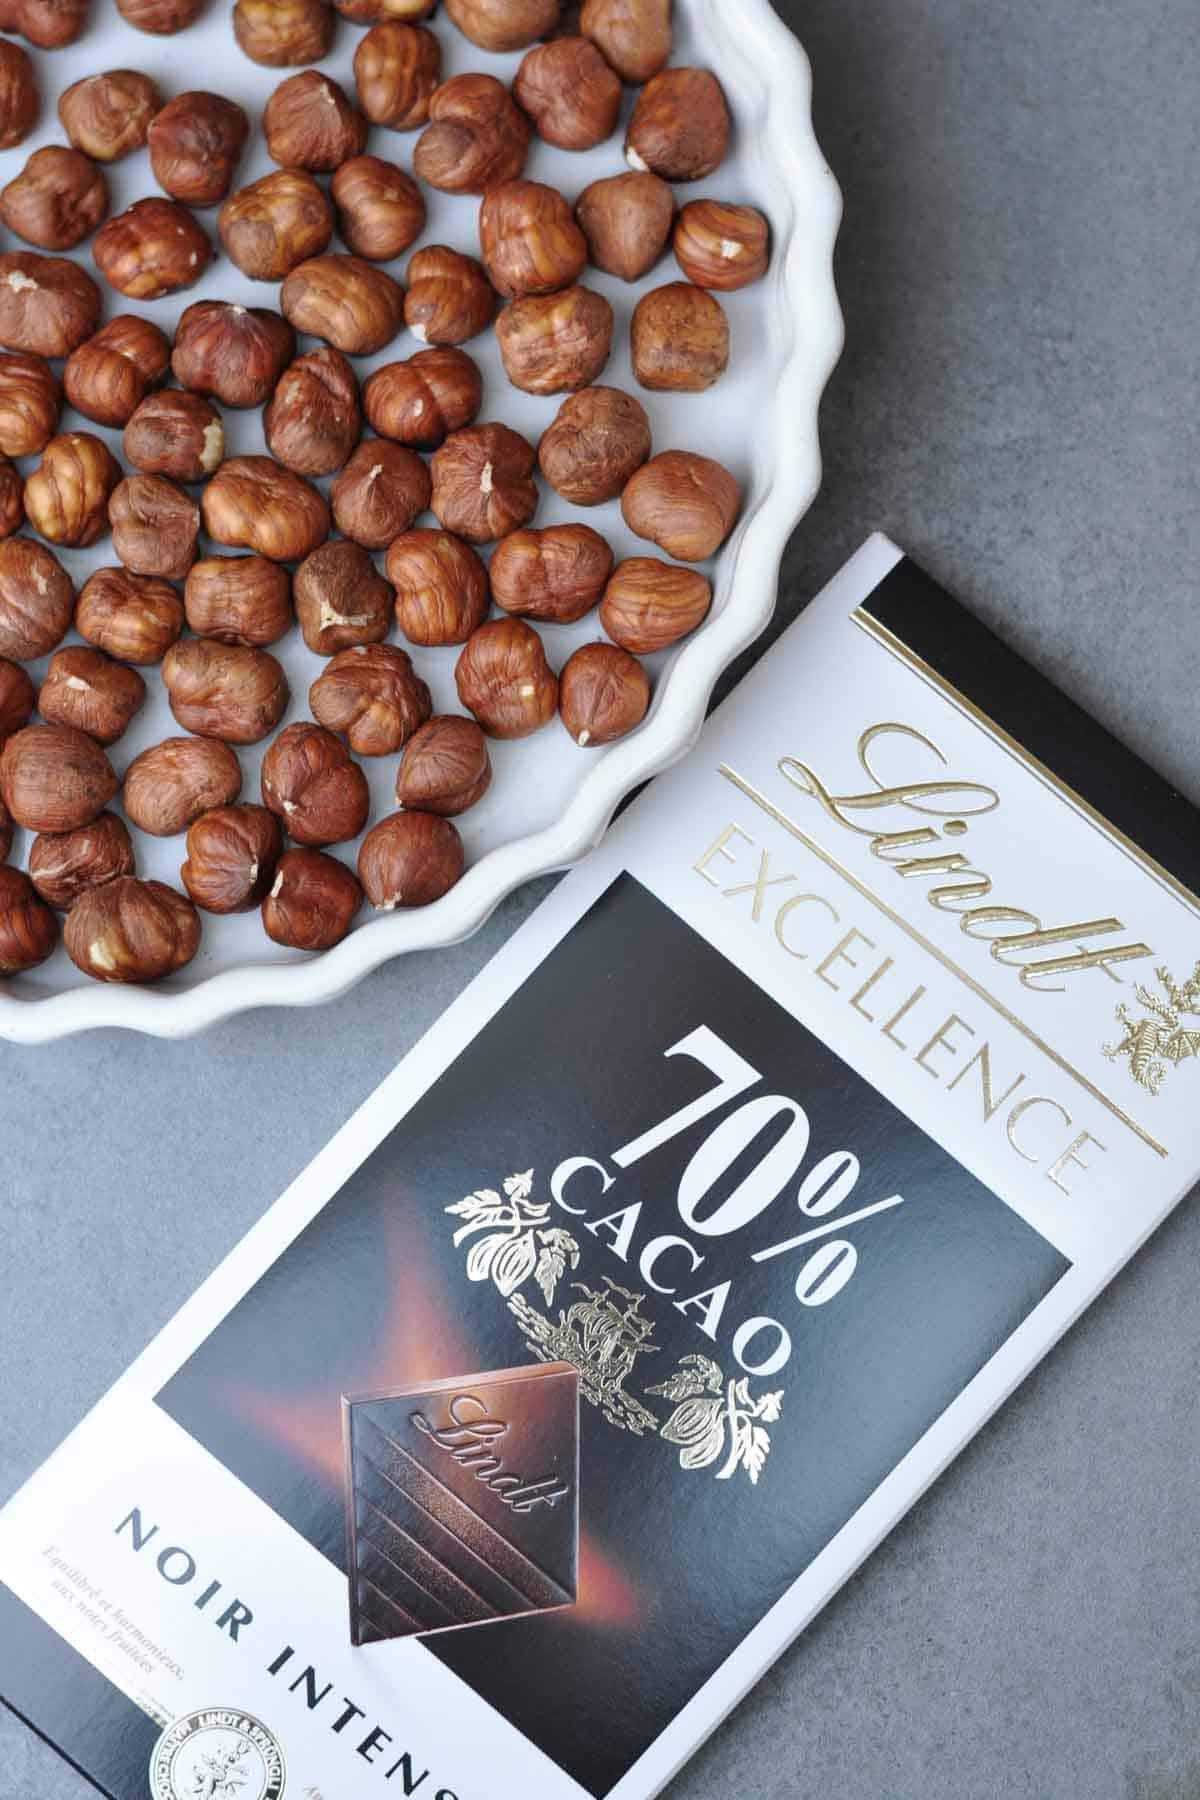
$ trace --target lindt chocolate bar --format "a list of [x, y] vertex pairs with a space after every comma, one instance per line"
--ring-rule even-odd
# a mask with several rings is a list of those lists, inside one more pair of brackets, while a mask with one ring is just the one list
[[568, 1606], [575, 1602], [578, 1552], [578, 1374], [571, 1364], [555, 1363], [496, 1371], [344, 1400], [351, 1641], [356, 1645], [436, 1633]]

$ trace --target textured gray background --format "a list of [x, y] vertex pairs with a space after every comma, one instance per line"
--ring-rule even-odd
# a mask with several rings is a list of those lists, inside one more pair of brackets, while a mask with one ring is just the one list
[[[1197, 800], [1200, 500], [1197, 472], [1200, 34], [1191, 0], [778, 0], [814, 59], [818, 132], [847, 197], [838, 266], [849, 344], [823, 409], [826, 487], [788, 553], [778, 619], [787, 622], [874, 524], [890, 530], [1010, 639]], [[674, 1784], [675, 1800], [732, 1794], [854, 1800], [1198, 1800], [1200, 1792], [1200, 1499], [1196, 1487], [1200, 1361], [1200, 1211], [1192, 1200]], [[338, 1005], [292, 1016], [256, 1014], [175, 1048], [111, 1033], [31, 1052], [0, 1047], [0, 1499], [19, 1484], [536, 903], [534, 889], [516, 898], [468, 945], [394, 964]], [[93, 1792], [6, 1714], [0, 1714], [0, 1800], [69, 1800]]]

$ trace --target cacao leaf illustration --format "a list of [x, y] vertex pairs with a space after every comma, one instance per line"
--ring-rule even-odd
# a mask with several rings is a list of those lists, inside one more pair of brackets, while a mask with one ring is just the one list
[[538, 1233], [542, 1246], [535, 1271], [535, 1279], [548, 1304], [552, 1303], [556, 1286], [569, 1262], [572, 1269], [579, 1267], [580, 1247], [570, 1233], [560, 1228], [551, 1228]]
[[671, 1400], [686, 1400], [702, 1394], [706, 1391], [719, 1394], [723, 1385], [723, 1373], [714, 1361], [697, 1353], [689, 1353], [680, 1359], [679, 1366], [665, 1382], [648, 1387], [646, 1394], [659, 1395]]
[[499, 1292], [506, 1298], [516, 1291], [534, 1271], [537, 1260], [537, 1250], [533, 1233], [529, 1231], [517, 1237], [508, 1239], [496, 1253], [491, 1264], [492, 1278]]
[[781, 1417], [784, 1390], [777, 1390], [761, 1397], [758, 1401], [756, 1411], [758, 1417], [770, 1423], [776, 1422]]
[[533, 1179], [533, 1169], [521, 1174], [514, 1174], [505, 1179], [503, 1186], [506, 1195], [513, 1199], [520, 1200], [527, 1198], [531, 1191]]

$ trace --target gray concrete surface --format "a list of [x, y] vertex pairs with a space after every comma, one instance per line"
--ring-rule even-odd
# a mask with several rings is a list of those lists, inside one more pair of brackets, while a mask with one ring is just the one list
[[[872, 525], [887, 527], [1038, 663], [1197, 799], [1200, 513], [1197, 467], [1199, 47], [1194, 0], [778, 0], [815, 61], [819, 133], [847, 194], [839, 266], [849, 345], [824, 407], [827, 485], [788, 554], [778, 618], [787, 622]], [[837, 1800], [1197, 1800], [1200, 1790], [1200, 1499], [1196, 1487], [1200, 1377], [1200, 1209], [1190, 1201], [674, 1785], [675, 1800], [729, 1795]], [[110, 1034], [34, 1052], [0, 1048], [0, 1497], [14, 1489], [538, 900], [534, 890], [512, 900], [475, 940], [453, 951], [398, 963], [322, 1013], [251, 1016], [177, 1048]], [[72, 1800], [91, 1791], [7, 1715], [0, 1716], [0, 1800]]]

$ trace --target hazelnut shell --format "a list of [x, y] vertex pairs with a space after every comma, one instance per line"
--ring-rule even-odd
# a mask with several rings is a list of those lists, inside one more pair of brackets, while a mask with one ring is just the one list
[[248, 911], [260, 906], [272, 887], [285, 844], [279, 820], [265, 807], [246, 803], [215, 808], [194, 821], [187, 833], [187, 855], [180, 871], [181, 881], [195, 905], [211, 913], [225, 915]]
[[348, 648], [381, 642], [389, 633], [391, 614], [391, 593], [367, 551], [353, 542], [333, 541], [317, 549], [301, 564], [294, 579], [295, 612], [307, 647], [318, 655], [332, 656]]
[[274, 882], [261, 910], [264, 929], [274, 942], [311, 953], [330, 949], [345, 938], [363, 901], [362, 887], [353, 871], [333, 857], [312, 848], [286, 850], [278, 865]]
[[85, 645], [69, 645], [52, 655], [38, 698], [38, 709], [45, 722], [74, 727], [106, 747], [119, 739], [146, 700], [146, 685], [136, 671]]
[[408, 641], [421, 646], [439, 646], [465, 643], [487, 616], [490, 603], [489, 572], [471, 546], [450, 532], [417, 528], [398, 537], [387, 550], [386, 573], [395, 590], [397, 623]]
[[486, 736], [476, 721], [453, 714], [433, 717], [408, 740], [399, 765], [395, 794], [401, 806], [456, 818], [478, 802], [490, 787], [492, 772]]
[[35, 890], [28, 876], [15, 868], [0, 866], [0, 975], [7, 976], [21, 973], [38, 966], [50, 956], [57, 944], [59, 935], [58, 922], [50, 908]]
[[358, 871], [366, 897], [377, 910], [387, 911], [425, 906], [441, 898], [461, 878], [465, 865], [465, 852], [457, 828], [443, 815], [416, 811], [401, 811], [378, 822], [365, 838], [359, 852]]
[[287, 726], [265, 752], [261, 773], [263, 803], [279, 816], [288, 834], [298, 843], [312, 848], [355, 839], [364, 828], [369, 810], [369, 791], [366, 778], [341, 739], [321, 726], [304, 721]]
[[395, 753], [432, 714], [430, 689], [415, 673], [407, 653], [395, 646], [380, 643], [348, 649], [334, 656], [310, 688], [309, 699], [313, 716], [328, 729], [345, 735], [354, 754], [362, 756], [381, 756]]
[[202, 926], [192, 902], [164, 883], [123, 876], [86, 891], [73, 906], [64, 929], [64, 944], [70, 958], [85, 973], [104, 982], [135, 983], [154, 981], [179, 970], [191, 961], [199, 947]]
[[741, 492], [737, 481], [720, 463], [692, 452], [666, 451], [641, 467], [627, 484], [622, 495], [622, 513], [627, 525], [636, 535], [650, 540], [681, 562], [700, 562], [715, 554], [731, 532], [741, 508]]
[[485, 622], [478, 628], [460, 654], [454, 673], [460, 701], [491, 737], [506, 739], [526, 737], [548, 723], [557, 708], [558, 682], [548, 664], [540, 635], [522, 620], [508, 617]]
[[82, 893], [109, 880], [135, 873], [135, 857], [131, 836], [123, 820], [105, 811], [90, 823], [67, 833], [38, 835], [30, 846], [29, 877], [43, 901], [57, 910], [69, 911]]
[[283, 669], [275, 657], [265, 650], [197, 638], [178, 641], [163, 658], [162, 673], [173, 716], [185, 730], [228, 743], [253, 745], [269, 735], [285, 712], [290, 692]]
[[80, 636], [118, 661], [146, 666], [158, 663], [183, 631], [185, 620], [183, 604], [174, 586], [163, 578], [141, 575], [120, 566], [95, 570], [81, 589], [76, 609], [75, 624]]
[[64, 726], [41, 724], [27, 726], [7, 740], [0, 758], [0, 796], [14, 821], [33, 831], [61, 832], [75, 829], [99, 816], [121, 785], [103, 749], [82, 731]]
[[211, 738], [188, 736], [169, 738], [143, 751], [129, 766], [124, 780], [123, 803], [127, 816], [139, 828], [155, 836], [173, 836], [186, 830], [196, 819], [213, 808], [235, 802], [242, 788], [242, 771], [235, 752], [225, 743]]

